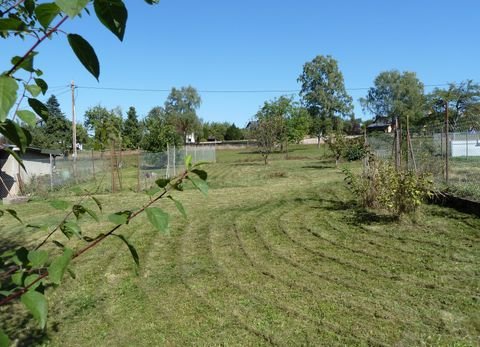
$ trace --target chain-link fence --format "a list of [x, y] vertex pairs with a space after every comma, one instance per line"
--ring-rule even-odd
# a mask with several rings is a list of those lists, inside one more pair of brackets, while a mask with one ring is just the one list
[[[401, 165], [417, 171], [431, 173], [438, 187], [446, 187], [462, 196], [480, 199], [480, 132], [470, 129], [456, 129], [448, 134], [448, 142], [445, 129], [440, 126], [436, 128], [431, 128], [427, 131], [425, 127], [409, 129], [410, 137], [405, 131], [398, 137], [401, 138], [399, 154]], [[367, 142], [370, 148], [378, 158], [395, 161], [395, 133], [372, 132], [367, 134]]]
[[182, 147], [169, 146], [167, 151], [159, 153], [113, 150], [103, 152], [85, 151], [80, 152], [75, 160], [71, 157], [38, 154], [34, 156], [25, 156], [23, 160], [26, 170], [21, 169], [13, 157], [0, 161], [0, 197], [30, 194], [41, 195], [47, 195], [51, 192], [65, 187], [69, 187], [79, 184], [84, 184], [85, 188], [113, 192], [128, 189], [137, 191], [150, 188], [159, 177], [172, 177], [178, 174], [184, 167], [184, 160], [187, 155], [191, 155], [193, 163], [216, 161], [215, 146], [207, 145], [190, 145]]
[[140, 183], [141, 189], [147, 189], [153, 185], [158, 178], [168, 178], [176, 176], [181, 170], [184, 170], [184, 160], [186, 156], [191, 155], [193, 163], [206, 162], [216, 162], [216, 147], [213, 145], [189, 145], [184, 147], [179, 148], [175, 146], [168, 146], [167, 151], [160, 153], [142, 153], [140, 160]]

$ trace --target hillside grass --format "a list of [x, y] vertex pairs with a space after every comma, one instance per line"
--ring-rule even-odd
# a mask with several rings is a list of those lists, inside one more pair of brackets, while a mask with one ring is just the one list
[[[341, 171], [314, 146], [299, 146], [290, 151], [288, 160], [280, 153], [273, 155], [268, 166], [264, 166], [261, 156], [251, 150], [227, 150], [217, 152], [217, 163], [204, 166], [209, 174], [210, 193], [207, 199], [191, 188], [177, 195], [187, 209], [188, 219], [184, 220], [169, 202], [158, 204], [172, 214], [170, 235], [158, 234], [143, 215], [121, 231], [138, 248], [141, 264], [139, 274], [135, 276], [132, 260], [124, 244], [116, 239], [109, 240], [73, 263], [76, 280], [68, 278], [60, 288], [47, 290], [51, 309], [47, 332], [43, 333], [25, 321], [26, 313], [20, 305], [2, 308], [0, 323], [24, 345], [41, 344], [50, 346], [263, 345], [385, 345], [474, 346], [480, 344], [480, 246], [480, 219], [438, 206], [426, 205], [413, 217], [396, 222], [389, 216], [360, 210], [355, 207], [354, 198], [345, 188]], [[104, 205], [103, 221], [110, 212], [138, 208], [149, 198], [144, 194], [125, 191], [119, 194], [98, 196]], [[61, 219], [60, 215], [44, 201], [35, 201], [16, 208], [26, 222], [53, 223]], [[2, 217], [1, 245], [29, 244], [40, 238], [40, 233], [27, 233], [10, 217]], [[92, 236], [110, 226], [106, 221], [97, 224], [85, 219], [82, 223], [84, 232]], [[356, 171], [360, 165], [348, 163], [343, 164]], [[22, 327], [18, 332], [11, 327], [16, 324]], [[64, 198], [72, 202], [76, 199], [70, 195]]]

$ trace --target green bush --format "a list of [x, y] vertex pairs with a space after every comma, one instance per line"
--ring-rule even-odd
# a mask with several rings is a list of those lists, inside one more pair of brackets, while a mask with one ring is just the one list
[[351, 171], [344, 169], [346, 176], [345, 180], [353, 193], [358, 197], [360, 205], [365, 208], [371, 208], [385, 210], [399, 217], [404, 214], [413, 213], [424, 202], [426, 198], [432, 195], [433, 183], [429, 174], [418, 174], [411, 170], [402, 169], [397, 171], [389, 162], [380, 162], [371, 157], [366, 168], [361, 175], [354, 175]]

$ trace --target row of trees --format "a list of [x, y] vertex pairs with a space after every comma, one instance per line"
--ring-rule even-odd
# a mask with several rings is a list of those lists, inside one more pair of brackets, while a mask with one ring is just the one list
[[[140, 120], [135, 107], [131, 106], [127, 111], [125, 119], [120, 108], [109, 110], [99, 105], [89, 108], [84, 115], [84, 124], [76, 124], [77, 142], [84, 144], [89, 148], [100, 150], [108, 149], [112, 144], [126, 149], [135, 149], [139, 148], [150, 151], [163, 151], [169, 145], [183, 145], [192, 132], [197, 140], [239, 140], [245, 138], [245, 130], [237, 128], [235, 124], [215, 122], [203, 122], [197, 115], [196, 111], [201, 103], [201, 99], [195, 88], [189, 86], [178, 89], [173, 88], [163, 106], [153, 107], [144, 118]], [[72, 123], [62, 111], [56, 97], [52, 95], [45, 104], [51, 114], [47, 121], [43, 121], [30, 129], [33, 136], [32, 145], [40, 148], [59, 149], [66, 152], [72, 148]]]
[[[284, 130], [295, 125], [288, 123], [292, 119], [291, 109], [306, 111], [309, 119], [304, 121], [309, 124], [307, 131], [301, 125], [297, 131], [298, 137], [307, 134], [316, 135], [319, 139], [324, 136], [345, 134], [361, 134], [362, 121], [353, 114], [353, 100], [346, 90], [343, 76], [334, 57], [320, 55], [304, 65], [298, 81], [301, 85], [300, 102], [293, 106], [291, 98], [283, 97], [265, 103], [255, 115], [256, 127], [255, 136], [265, 157], [275, 147], [282, 147], [293, 139], [285, 133], [292, 130]], [[374, 84], [368, 91], [366, 97], [359, 99], [364, 111], [372, 115], [372, 120], [364, 122], [364, 126], [374, 122], [381, 122], [387, 124], [395, 124], [400, 128], [410, 125], [425, 128], [432, 125], [438, 128], [442, 124], [446, 111], [450, 115], [449, 128], [454, 131], [460, 128], [480, 130], [480, 85], [470, 80], [457, 84], [452, 82], [445, 88], [436, 88], [426, 95], [423, 83], [419, 80], [414, 72], [402, 72], [392, 70], [380, 73], [374, 80]]]

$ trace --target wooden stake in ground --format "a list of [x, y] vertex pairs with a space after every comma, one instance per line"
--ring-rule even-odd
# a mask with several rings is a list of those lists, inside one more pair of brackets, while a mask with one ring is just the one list
[[115, 146], [114, 144], [114, 140], [112, 140], [111, 143], [110, 157], [111, 171], [111, 189], [112, 193], [115, 193], [116, 189], [115, 176], [114, 157], [114, 150]]
[[94, 181], [96, 182], [95, 165], [94, 152], [93, 148], [91, 151], [92, 167], [92, 172]]
[[140, 186], [140, 150], [141, 149], [137, 148], [137, 192], [140, 192], [141, 187]]

